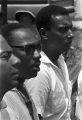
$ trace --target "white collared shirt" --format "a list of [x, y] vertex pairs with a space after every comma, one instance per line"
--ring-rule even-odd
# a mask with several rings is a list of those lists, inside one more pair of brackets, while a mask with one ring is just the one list
[[[61, 120], [59, 119], [63, 117], [62, 116], [67, 120], [67, 118], [66, 118], [68, 115], [67, 111], [69, 98], [71, 93], [68, 91], [70, 91], [69, 88], [70, 84], [67, 68], [62, 55], [60, 57], [58, 60], [58, 65], [59, 63], [60, 68], [59, 68], [51, 62], [47, 56], [46, 57], [45, 53], [41, 52], [41, 60], [40, 71], [37, 76], [38, 77], [33, 78], [29, 80], [25, 81], [25, 85], [26, 85], [30, 94], [31, 95], [37, 109], [38, 114], [41, 114], [45, 119], [54, 120]], [[66, 112], [66, 116], [65, 114]]]

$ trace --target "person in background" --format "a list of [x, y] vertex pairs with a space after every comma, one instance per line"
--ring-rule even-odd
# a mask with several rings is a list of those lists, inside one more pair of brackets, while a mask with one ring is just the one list
[[35, 16], [32, 12], [23, 10], [19, 10], [21, 11], [17, 11], [15, 14], [15, 20], [19, 22], [20, 23], [22, 23], [28, 25], [35, 25]]
[[24, 86], [23, 85], [23, 84], [26, 78], [27, 79], [37, 76], [37, 72], [41, 69], [39, 67], [40, 63], [40, 59], [41, 55], [40, 56], [41, 46], [41, 39], [38, 32], [36, 31], [35, 30], [32, 26], [28, 26], [28, 27], [19, 23], [13, 23], [5, 25], [2, 29], [2, 34], [6, 40], [7, 40], [9, 44], [13, 49], [13, 53], [21, 60], [21, 64], [18, 67], [20, 73], [18, 78], [19, 84], [17, 88], [15, 88], [7, 93], [4, 97], [3, 99], [6, 101], [7, 105], [11, 107], [15, 113], [17, 118], [17, 120], [38, 120], [38, 117], [37, 112], [32, 100], [29, 95], [28, 92], [29, 91], [26, 91]]
[[19, 72], [17, 68], [16, 67], [19, 63], [20, 65], [20, 60], [15, 56], [13, 54], [12, 49], [8, 44], [7, 42], [1, 34], [0, 35], [0, 116], [1, 120], [15, 120], [15, 115], [13, 111], [8, 107], [3, 99], [3, 97], [5, 93], [18, 85], [18, 81], [17, 79], [19, 75]]
[[41, 61], [40, 70], [37, 76], [38, 77], [33, 78], [28, 81], [25, 81], [25, 84], [30, 94], [31, 95], [37, 109], [38, 114], [45, 120], [70, 120], [70, 116], [71, 98], [70, 100], [71, 92], [71, 83], [69, 79], [68, 70], [62, 54], [68, 50], [70, 48], [73, 36], [72, 29], [72, 23], [68, 13], [66, 9], [62, 7], [53, 5], [50, 5], [45, 7], [40, 10], [36, 17], [36, 22], [37, 28], [40, 34], [42, 42], [42, 47], [43, 51], [41, 53]]

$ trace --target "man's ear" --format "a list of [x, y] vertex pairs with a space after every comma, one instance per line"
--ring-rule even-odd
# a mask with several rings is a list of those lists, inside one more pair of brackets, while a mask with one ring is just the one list
[[41, 38], [44, 38], [42, 39], [47, 40], [48, 39], [47, 32], [44, 28], [41, 28], [39, 31]]

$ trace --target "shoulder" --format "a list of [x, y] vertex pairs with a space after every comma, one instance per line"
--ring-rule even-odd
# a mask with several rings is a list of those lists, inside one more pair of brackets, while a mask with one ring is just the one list
[[15, 113], [8, 105], [7, 107], [3, 109], [0, 111], [1, 113], [1, 120], [17, 120], [17, 118]]

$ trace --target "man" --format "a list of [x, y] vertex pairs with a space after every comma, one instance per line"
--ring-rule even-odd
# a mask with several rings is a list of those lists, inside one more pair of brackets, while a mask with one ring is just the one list
[[17, 80], [19, 72], [18, 71], [16, 67], [20, 62], [20, 61], [17, 57], [13, 55], [12, 50], [12, 48], [11, 48], [3, 37], [4, 36], [0, 35], [0, 116], [1, 120], [15, 120], [15, 116], [12, 110], [6, 105], [5, 101], [2, 100], [3, 97], [5, 93], [18, 85], [18, 81]]
[[25, 90], [23, 86], [23, 81], [24, 83], [25, 79], [30, 79], [28, 78], [34, 77], [38, 74], [36, 73], [40, 70], [39, 66], [40, 64], [40, 60], [41, 54], [40, 56], [41, 46], [41, 42], [40, 37], [38, 33], [33, 27], [29, 26], [28, 27], [18, 23], [12, 23], [7, 25], [2, 28], [2, 34], [7, 40], [9, 44], [13, 49], [13, 53], [21, 60], [21, 63], [18, 67], [20, 73], [19, 76], [19, 80], [18, 78], [19, 83], [18, 87], [9, 92], [5, 95], [4, 99], [7, 103], [7, 105], [11, 107], [14, 110], [17, 117], [17, 120], [37, 120], [38, 118], [37, 113], [36, 115], [36, 110], [34, 105], [32, 101], [31, 103], [31, 99]]
[[45, 7], [40, 10], [36, 17], [36, 24], [42, 40], [42, 44], [43, 52], [41, 52], [41, 60], [40, 71], [36, 77], [25, 82], [25, 86], [26, 85], [29, 92], [32, 97], [34, 102], [37, 109], [38, 114], [42, 116], [45, 120], [69, 120], [70, 118], [69, 112], [70, 110], [70, 100], [71, 88], [71, 84], [69, 80], [68, 72], [66, 64], [65, 64], [63, 56], [60, 54], [62, 54], [68, 50], [71, 44], [73, 35], [72, 32], [72, 24], [71, 20], [68, 15], [68, 13], [66, 9], [58, 6], [52, 5]]

